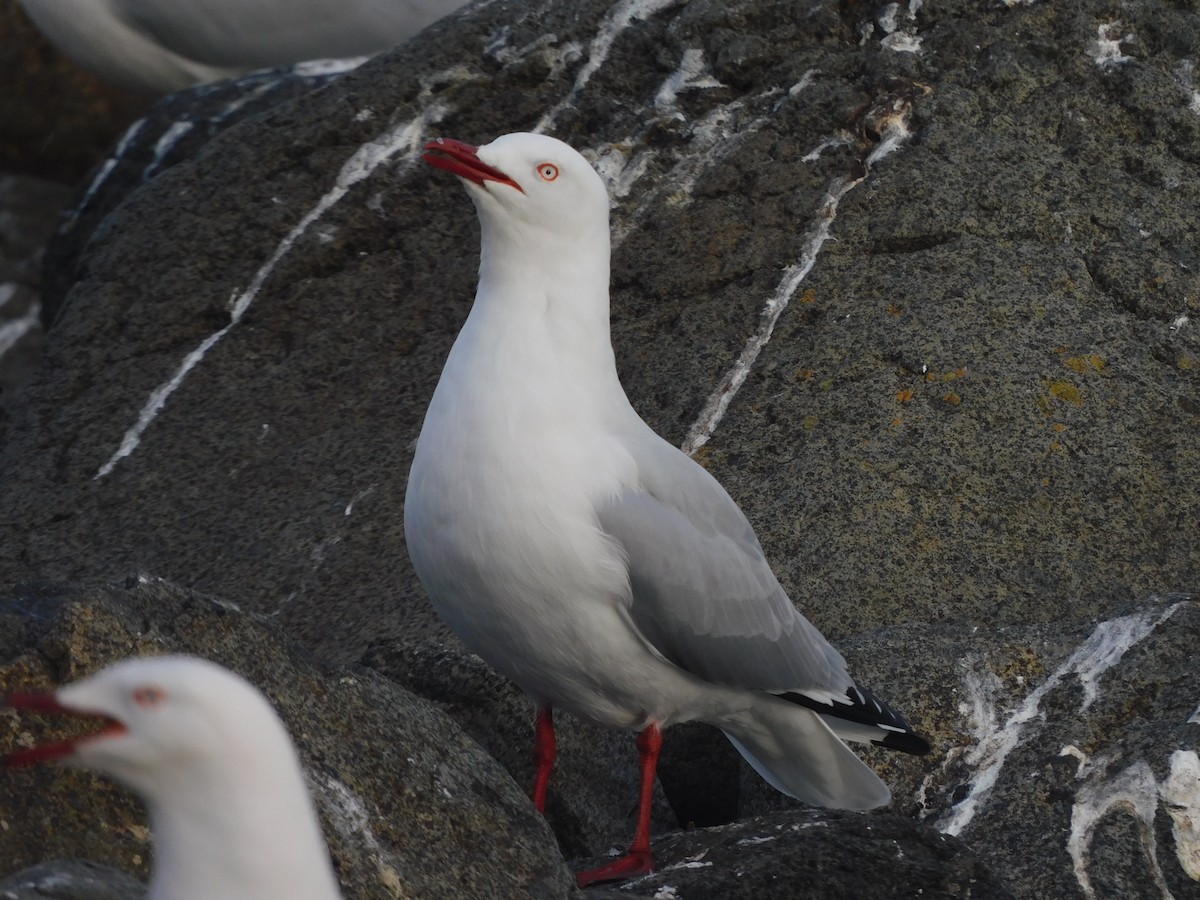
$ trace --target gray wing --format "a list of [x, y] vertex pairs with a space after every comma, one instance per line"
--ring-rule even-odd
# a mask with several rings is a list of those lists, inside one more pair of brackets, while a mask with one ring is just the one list
[[114, 0], [115, 8], [124, 22], [172, 52], [205, 65], [234, 68], [264, 68], [318, 58], [337, 58], [372, 54], [398, 43], [462, 4], [467, 0], [241, 0]]
[[852, 683], [841, 656], [794, 606], [776, 579], [747, 519], [719, 483], [692, 459], [650, 432], [652, 439], [638, 439], [632, 446], [641, 476], [641, 489], [627, 489], [598, 507], [599, 524], [622, 547], [628, 560], [631, 589], [630, 616], [649, 642], [669, 661], [711, 682], [769, 691], [829, 691], [841, 695]]

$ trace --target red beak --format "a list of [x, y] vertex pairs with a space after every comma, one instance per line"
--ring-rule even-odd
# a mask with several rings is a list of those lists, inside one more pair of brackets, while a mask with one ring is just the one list
[[103, 727], [98, 731], [75, 737], [30, 748], [16, 750], [0, 757], [0, 765], [11, 767], [25, 767], [71, 755], [80, 743], [104, 736], [113, 736], [126, 733], [127, 729], [122, 723], [105, 714], [84, 712], [62, 706], [53, 693], [36, 692], [11, 693], [5, 700], [5, 705], [16, 709], [39, 713], [48, 713], [87, 718], [102, 723]]
[[422, 158], [430, 165], [447, 171], [481, 186], [487, 181], [493, 181], [510, 186], [523, 193], [523, 188], [505, 173], [481, 161], [477, 155], [478, 147], [451, 139], [439, 138], [426, 144]]

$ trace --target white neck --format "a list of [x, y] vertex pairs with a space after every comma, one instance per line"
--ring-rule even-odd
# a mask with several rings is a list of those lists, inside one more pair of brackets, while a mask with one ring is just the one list
[[154, 874], [148, 900], [338, 900], [340, 895], [322, 835], [295, 760], [286, 757], [255, 766], [204, 771], [186, 781], [175, 779], [170, 790], [160, 791], [149, 811], [155, 846]]
[[[518, 331], [534, 328], [550, 339], [549, 348], [560, 352], [563, 361], [584, 380], [616, 378], [609, 326], [609, 240], [606, 222], [591, 235], [556, 236], [524, 228], [510, 221], [496, 223], [485, 213], [481, 218], [482, 234], [478, 291], [471, 315], [474, 327], [487, 329], [494, 337], [508, 330]], [[512, 346], [520, 346], [526, 342], [515, 336]]]

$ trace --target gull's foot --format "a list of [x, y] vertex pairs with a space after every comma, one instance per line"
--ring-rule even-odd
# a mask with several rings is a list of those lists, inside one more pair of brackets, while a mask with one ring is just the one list
[[578, 886], [582, 888], [604, 882], [623, 880], [636, 876], [653, 873], [654, 869], [653, 855], [648, 851], [637, 851], [631, 850], [623, 856], [598, 868], [579, 872], [576, 877]]

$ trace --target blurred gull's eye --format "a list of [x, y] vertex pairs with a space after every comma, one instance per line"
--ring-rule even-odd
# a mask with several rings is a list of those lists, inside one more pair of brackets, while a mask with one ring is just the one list
[[166, 698], [166, 692], [161, 688], [155, 685], [147, 685], [133, 689], [132, 698], [135, 704], [143, 708], [152, 709], [160, 705]]

